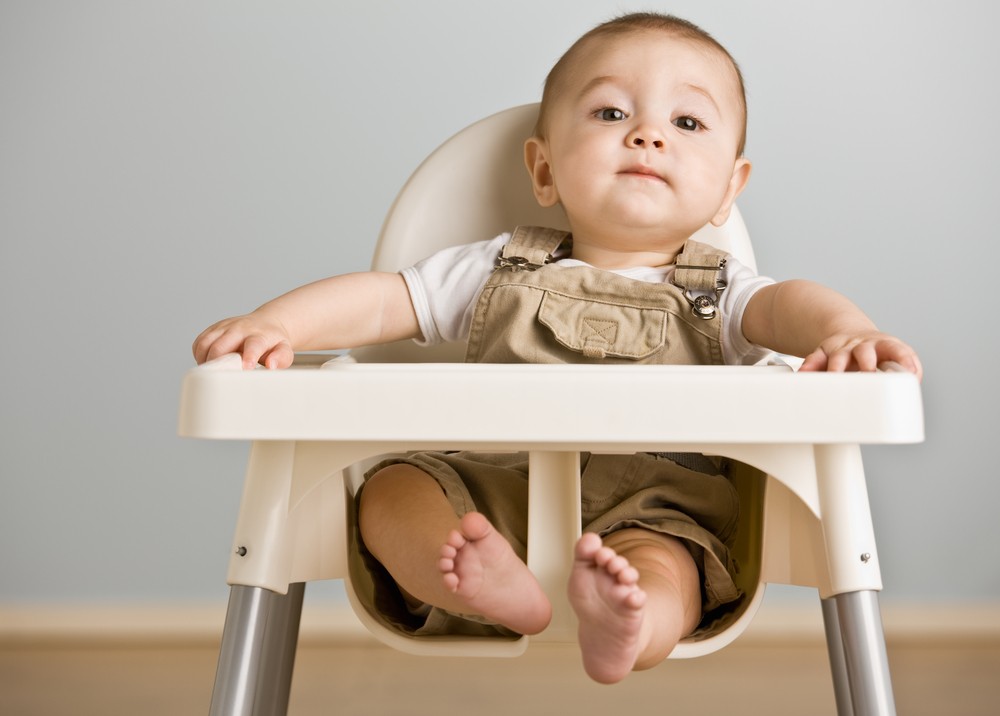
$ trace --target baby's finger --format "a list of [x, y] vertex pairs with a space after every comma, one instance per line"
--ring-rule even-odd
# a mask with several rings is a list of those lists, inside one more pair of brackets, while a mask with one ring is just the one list
[[803, 362], [799, 369], [800, 371], [807, 372], [825, 371], [827, 364], [827, 355], [820, 347], [804, 358]]
[[195, 359], [198, 364], [205, 363], [208, 359], [208, 354], [211, 347], [221, 332], [213, 325], [202, 332], [195, 340], [192, 345], [192, 352]]
[[209, 343], [204, 337], [204, 333], [196, 339], [192, 345], [192, 354], [197, 364], [201, 364], [205, 362], [207, 354]]
[[865, 342], [859, 344], [853, 348], [852, 355], [853, 360], [856, 365], [857, 370], [865, 372], [872, 372], [876, 370], [878, 362], [878, 355], [875, 346], [870, 343]]
[[213, 360], [229, 353], [239, 352], [242, 342], [242, 336], [231, 331], [227, 330], [213, 338], [204, 355], [204, 362]]
[[261, 359], [272, 347], [266, 339], [261, 334], [254, 334], [246, 337], [243, 343], [242, 348], [243, 368], [246, 370], [253, 369], [261, 360]]
[[888, 362], [894, 362], [904, 369], [917, 375], [918, 379], [922, 379], [923, 371], [921, 363], [915, 352], [906, 344], [893, 342], [879, 352], [879, 363]]
[[294, 352], [290, 344], [286, 341], [281, 341], [264, 356], [261, 362], [269, 369], [280, 369], [289, 367], [294, 362]]
[[855, 351], [859, 344], [848, 344], [828, 354], [828, 359], [826, 368], [827, 372], [846, 372], [856, 366], [855, 359]]

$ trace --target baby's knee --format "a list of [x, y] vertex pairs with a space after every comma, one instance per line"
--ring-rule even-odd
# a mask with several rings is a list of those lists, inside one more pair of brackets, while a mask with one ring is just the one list
[[408, 465], [399, 464], [391, 464], [379, 470], [367, 478], [360, 492], [359, 501], [359, 507], [362, 519], [366, 511], [375, 506], [394, 501], [400, 492], [404, 490]]
[[650, 571], [671, 576], [676, 580], [693, 581], [694, 585], [699, 583], [698, 568], [685, 542], [677, 537], [646, 529], [635, 528], [618, 531], [606, 536], [604, 542], [618, 553], [626, 557], [632, 565], [643, 571]]
[[376, 512], [383, 513], [394, 510], [411, 508], [428, 493], [441, 494], [441, 488], [431, 476], [413, 465], [402, 463], [393, 463], [379, 470], [366, 479], [359, 496], [359, 520], [364, 521], [366, 516]]
[[410, 466], [400, 463], [394, 463], [383, 467], [366, 478], [361, 494], [363, 499], [369, 499], [369, 495], [377, 495], [384, 491], [392, 491], [399, 482], [405, 478], [405, 474]]

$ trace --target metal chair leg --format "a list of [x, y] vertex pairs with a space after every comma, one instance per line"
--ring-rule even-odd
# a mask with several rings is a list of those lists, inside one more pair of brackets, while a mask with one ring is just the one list
[[[892, 688], [886, 647], [876, 591], [859, 591], [836, 595], [831, 598], [835, 605], [842, 646], [844, 664], [850, 689], [853, 716], [895, 716], [896, 712]], [[840, 706], [841, 692], [838, 686], [838, 710]]]
[[232, 586], [209, 716], [279, 716], [286, 714], [294, 663], [305, 584], [291, 584], [285, 596], [258, 587]]
[[842, 637], [836, 602], [832, 598], [821, 600], [825, 631], [838, 716], [854, 716], [854, 712], [843, 642]]

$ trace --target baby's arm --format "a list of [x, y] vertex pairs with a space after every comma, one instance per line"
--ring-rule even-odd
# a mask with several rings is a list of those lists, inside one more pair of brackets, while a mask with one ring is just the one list
[[354, 347], [417, 337], [419, 328], [406, 285], [401, 275], [393, 273], [367, 272], [335, 276], [300, 287], [269, 302], [249, 314], [223, 320], [211, 326], [198, 336], [193, 345], [194, 358], [201, 363], [235, 351], [242, 355], [244, 368], [249, 369], [260, 363], [269, 368], [282, 368], [291, 365], [295, 350], [316, 350]]
[[918, 356], [912, 348], [894, 336], [879, 331], [872, 321], [850, 300], [833, 290], [810, 282], [797, 280], [778, 283], [760, 289], [750, 301], [744, 314], [742, 326], [744, 334], [748, 340], [781, 353], [806, 357], [801, 370], [839, 372], [849, 370], [873, 371], [884, 362], [894, 362], [921, 378], [922, 369]]

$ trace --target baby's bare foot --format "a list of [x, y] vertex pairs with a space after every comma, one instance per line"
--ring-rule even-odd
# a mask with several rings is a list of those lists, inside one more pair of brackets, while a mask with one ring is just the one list
[[638, 573], [625, 559], [610, 548], [602, 545], [600, 537], [593, 533], [585, 533], [578, 542], [575, 551], [575, 561], [569, 584], [569, 598], [579, 621], [579, 640], [585, 672], [594, 680], [603, 683], [615, 683], [626, 677], [635, 665], [640, 650], [640, 631], [643, 619], [646, 594], [638, 585]]
[[445, 588], [457, 597], [467, 609], [467, 613], [480, 615], [521, 634], [536, 634], [547, 626], [551, 618], [551, 604], [526, 564], [517, 556], [505, 538], [499, 534], [482, 513], [472, 512], [463, 516], [458, 530], [453, 530], [441, 550], [441, 558], [439, 562]]

